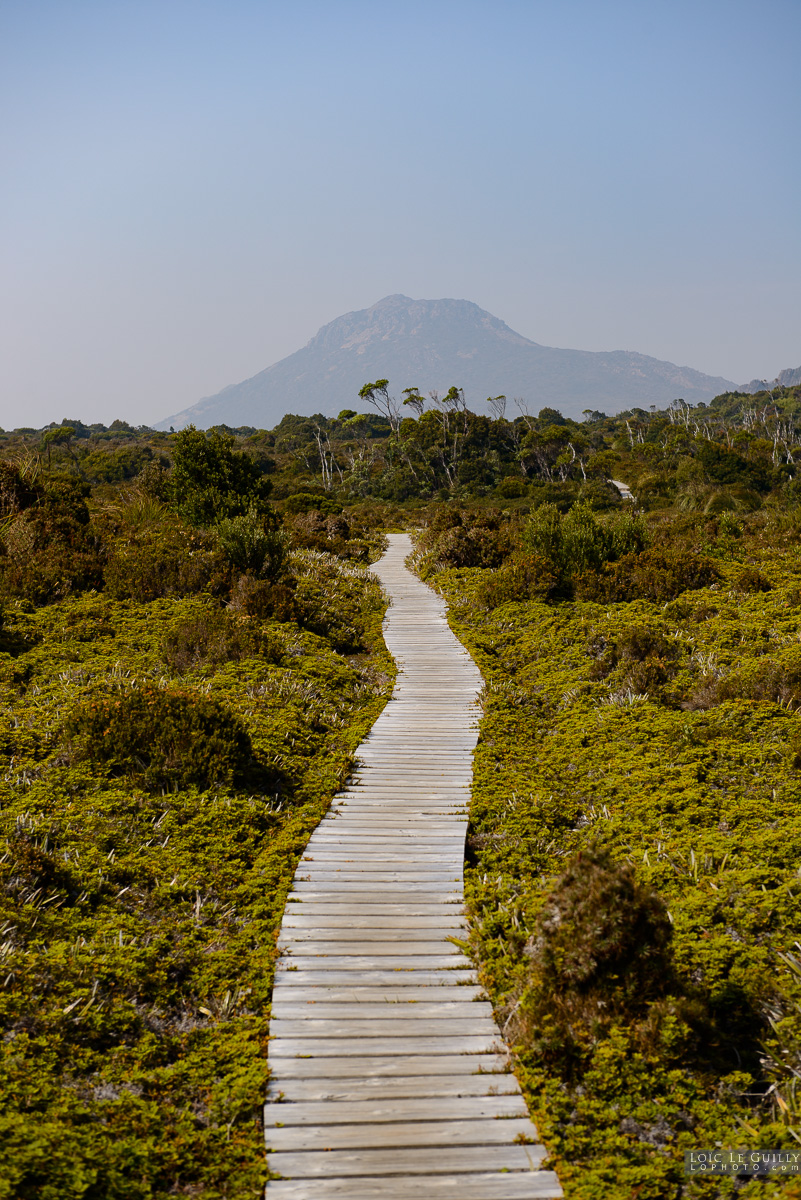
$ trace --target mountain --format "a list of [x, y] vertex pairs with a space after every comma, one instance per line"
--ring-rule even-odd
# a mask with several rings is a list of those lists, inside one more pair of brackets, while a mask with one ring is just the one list
[[432, 388], [445, 393], [452, 385], [463, 388], [469, 406], [480, 412], [487, 396], [504, 393], [510, 400], [520, 396], [533, 413], [546, 406], [560, 409], [566, 416], [579, 417], [586, 408], [613, 412], [632, 407], [663, 406], [679, 396], [691, 403], [709, 399], [736, 386], [730, 381], [629, 351], [592, 352], [544, 347], [511, 330], [504, 322], [465, 299], [417, 300], [393, 294], [365, 310], [348, 313], [322, 327], [306, 346], [244, 382], [232, 385], [159, 423], [157, 428], [182, 427], [191, 422], [204, 429], [216, 424], [273, 428], [286, 413], [334, 416], [344, 408], [360, 407], [359, 387], [378, 378], [389, 378], [392, 393], [399, 396], [404, 388], [416, 385], [424, 395]]
[[782, 370], [773, 381], [755, 379], [740, 387], [739, 391], [753, 394], [767, 389], [778, 384], [779, 386], [790, 387], [801, 384], [801, 367]]

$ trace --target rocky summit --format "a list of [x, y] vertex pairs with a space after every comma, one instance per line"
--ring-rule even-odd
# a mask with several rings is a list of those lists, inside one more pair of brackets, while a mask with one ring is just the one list
[[396, 395], [408, 387], [445, 392], [453, 385], [463, 388], [470, 408], [483, 412], [486, 398], [503, 392], [511, 402], [518, 396], [532, 413], [549, 406], [577, 418], [587, 408], [613, 413], [632, 407], [663, 406], [679, 396], [693, 404], [734, 388], [731, 381], [630, 351], [591, 352], [543, 346], [515, 332], [499, 319], [466, 299], [414, 300], [402, 295], [391, 295], [365, 310], [348, 313], [322, 327], [306, 346], [241, 383], [234, 384], [161, 422], [157, 428], [182, 427], [190, 423], [205, 428], [215, 425], [274, 427], [286, 413], [335, 415], [344, 408], [358, 407], [359, 387], [378, 378], [388, 378]]

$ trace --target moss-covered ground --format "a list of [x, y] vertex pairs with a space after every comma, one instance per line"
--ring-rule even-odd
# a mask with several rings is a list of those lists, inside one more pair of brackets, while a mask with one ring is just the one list
[[[798, 1083], [801, 1000], [801, 715], [799, 708], [801, 549], [766, 534], [763, 521], [746, 538], [721, 536], [705, 546], [720, 570], [720, 581], [667, 602], [592, 603], [530, 600], [485, 608], [488, 570], [442, 570], [433, 580], [450, 602], [452, 626], [474, 655], [486, 682], [471, 815], [466, 889], [473, 926], [472, 947], [500, 1020], [515, 1048], [520, 1078], [569, 1200], [801, 1194], [798, 1181], [686, 1180], [682, 1152], [709, 1146], [801, 1149]], [[633, 864], [637, 880], [662, 896], [672, 923], [674, 974], [659, 999], [628, 1012], [614, 1005], [619, 979], [610, 985], [609, 1013], [572, 1034], [571, 1048], [526, 1022], [539, 943], [538, 915], [567, 863], [600, 847], [618, 864]]]
[[[39, 608], [24, 599], [7, 602], [0, 650], [0, 738], [5, 764], [0, 782], [0, 1021], [4, 1030], [0, 1068], [2, 1166], [0, 1196], [48, 1200], [140, 1200], [170, 1196], [256, 1198], [266, 1179], [260, 1111], [268, 1075], [266, 1051], [277, 930], [298, 857], [391, 689], [393, 666], [380, 637], [383, 597], [368, 570], [317, 551], [297, 551], [291, 564], [298, 595], [323, 591], [328, 605], [360, 631], [360, 653], [336, 652], [337, 631], [319, 636], [298, 624], [223, 613], [220, 602], [207, 594], [140, 602], [87, 593]], [[209, 786], [155, 787], [145, 773], [111, 764], [82, 740], [81, 729], [104, 733], [74, 715], [100, 711], [143, 692], [185, 698], [190, 713], [205, 699], [238, 731], [243, 725], [252, 748], [244, 770]]]

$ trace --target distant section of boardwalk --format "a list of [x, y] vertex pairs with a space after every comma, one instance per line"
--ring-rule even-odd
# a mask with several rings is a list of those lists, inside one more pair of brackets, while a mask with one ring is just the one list
[[375, 569], [392, 600], [385, 624], [386, 642], [400, 669], [393, 696], [360, 749], [358, 769], [313, 836], [297, 872], [282, 926], [270, 1032], [271, 1091], [265, 1111], [269, 1167], [283, 1178], [267, 1185], [267, 1200], [437, 1200], [515, 1200], [562, 1195], [554, 1174], [539, 1167], [545, 1155], [509, 1065], [507, 1052], [469, 960], [450, 939], [464, 937], [463, 860], [481, 678], [475, 664], [447, 626], [444, 602], [403, 566], [412, 545], [407, 535], [392, 535], [389, 550]]

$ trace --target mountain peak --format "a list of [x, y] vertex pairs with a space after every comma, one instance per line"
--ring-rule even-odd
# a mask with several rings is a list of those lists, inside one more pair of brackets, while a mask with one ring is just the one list
[[483, 412], [485, 397], [504, 393], [510, 398], [521, 397], [533, 412], [544, 406], [560, 408], [566, 415], [578, 417], [588, 407], [613, 412], [634, 406], [663, 405], [680, 396], [689, 402], [708, 399], [735, 386], [729, 381], [624, 350], [598, 353], [545, 347], [529, 340], [471, 301], [451, 298], [425, 300], [392, 293], [363, 310], [346, 313], [320, 328], [303, 348], [244, 382], [233, 385], [159, 424], [161, 428], [187, 424], [274, 427], [286, 413], [333, 415], [358, 403], [359, 389], [369, 380], [388, 378], [396, 395], [412, 384], [424, 392], [462, 387], [470, 407]]

